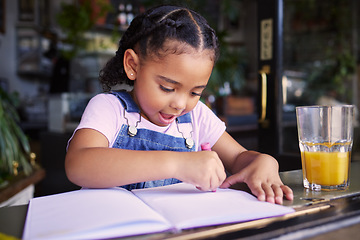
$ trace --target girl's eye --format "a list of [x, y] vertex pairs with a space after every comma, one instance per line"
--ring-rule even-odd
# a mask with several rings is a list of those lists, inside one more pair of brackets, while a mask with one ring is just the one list
[[201, 93], [193, 92], [192, 91], [192, 95], [195, 96], [201, 96], [202, 94]]
[[166, 92], [173, 92], [174, 90], [174, 89], [163, 87], [165, 86], [160, 85], [160, 89]]

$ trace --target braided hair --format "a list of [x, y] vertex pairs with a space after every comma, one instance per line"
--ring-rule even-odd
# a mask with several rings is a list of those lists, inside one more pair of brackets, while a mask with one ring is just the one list
[[[114, 57], [110, 59], [103, 69], [100, 72], [99, 78], [104, 91], [109, 91], [114, 86], [118, 84], [126, 84], [132, 86], [134, 81], [129, 80], [125, 72], [123, 62], [124, 54], [127, 49], [132, 49], [139, 55], [140, 59], [146, 59], [146, 57], [153, 56], [161, 57], [169, 51], [176, 54], [182, 54], [186, 50], [179, 45], [184, 43], [199, 51], [204, 50], [211, 50], [214, 54], [212, 58], [215, 64], [219, 54], [218, 40], [214, 31], [203, 17], [197, 13], [189, 9], [183, 7], [169, 6], [161, 6], [150, 9], [134, 18], [130, 25], [123, 35], [119, 43], [119, 47]], [[171, 49], [164, 49], [164, 44], [166, 40], [174, 40], [181, 43]]]

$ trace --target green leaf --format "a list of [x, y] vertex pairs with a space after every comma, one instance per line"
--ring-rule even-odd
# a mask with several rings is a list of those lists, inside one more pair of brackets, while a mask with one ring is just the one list
[[27, 161], [30, 151], [30, 147], [29, 142], [25, 134], [22, 130], [18, 124], [19, 120], [19, 116], [16, 110], [14, 103], [17, 99], [15, 95], [11, 95], [7, 93], [0, 87], [0, 171], [1, 175], [13, 175], [13, 160], [19, 163], [18, 170], [23, 170], [25, 174], [30, 174], [32, 170], [31, 164]]

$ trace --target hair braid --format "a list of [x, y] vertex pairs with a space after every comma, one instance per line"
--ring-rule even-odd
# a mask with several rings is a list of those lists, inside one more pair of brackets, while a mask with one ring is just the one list
[[[99, 78], [104, 90], [109, 91], [114, 86], [118, 84], [127, 84], [131, 86], [134, 84], [134, 81], [129, 80], [124, 70], [123, 61], [125, 50], [130, 49], [139, 50], [138, 55], [143, 59], [150, 55], [160, 57], [167, 52], [163, 48], [166, 40], [170, 39], [175, 40], [181, 43], [185, 43], [195, 49], [200, 50], [206, 49], [213, 50], [214, 54], [214, 63], [217, 59], [218, 55], [218, 41], [214, 30], [210, 27], [205, 19], [197, 13], [186, 8], [173, 6], [163, 6], [153, 8], [142, 14], [135, 17], [119, 42], [119, 47], [114, 57], [110, 59], [103, 69], [100, 72]], [[172, 53], [182, 54], [184, 50], [178, 46], [174, 46]]]

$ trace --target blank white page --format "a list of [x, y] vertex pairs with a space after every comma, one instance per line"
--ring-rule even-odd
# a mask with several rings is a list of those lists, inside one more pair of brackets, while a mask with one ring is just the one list
[[116, 237], [139, 234], [157, 232], [167, 230], [171, 227], [164, 218], [150, 208], [130, 192], [124, 189], [118, 188], [113, 188], [109, 189], [86, 189], [31, 199], [24, 229], [23, 239], [94, 239]]
[[222, 224], [246, 221], [283, 215], [294, 212], [292, 208], [260, 201], [252, 195], [246, 192], [232, 189], [219, 189], [215, 192], [206, 192], [196, 189], [193, 185], [184, 183], [177, 184], [161, 187], [137, 190], [133, 190], [133, 193], [166, 218], [178, 229], [184, 229]]

